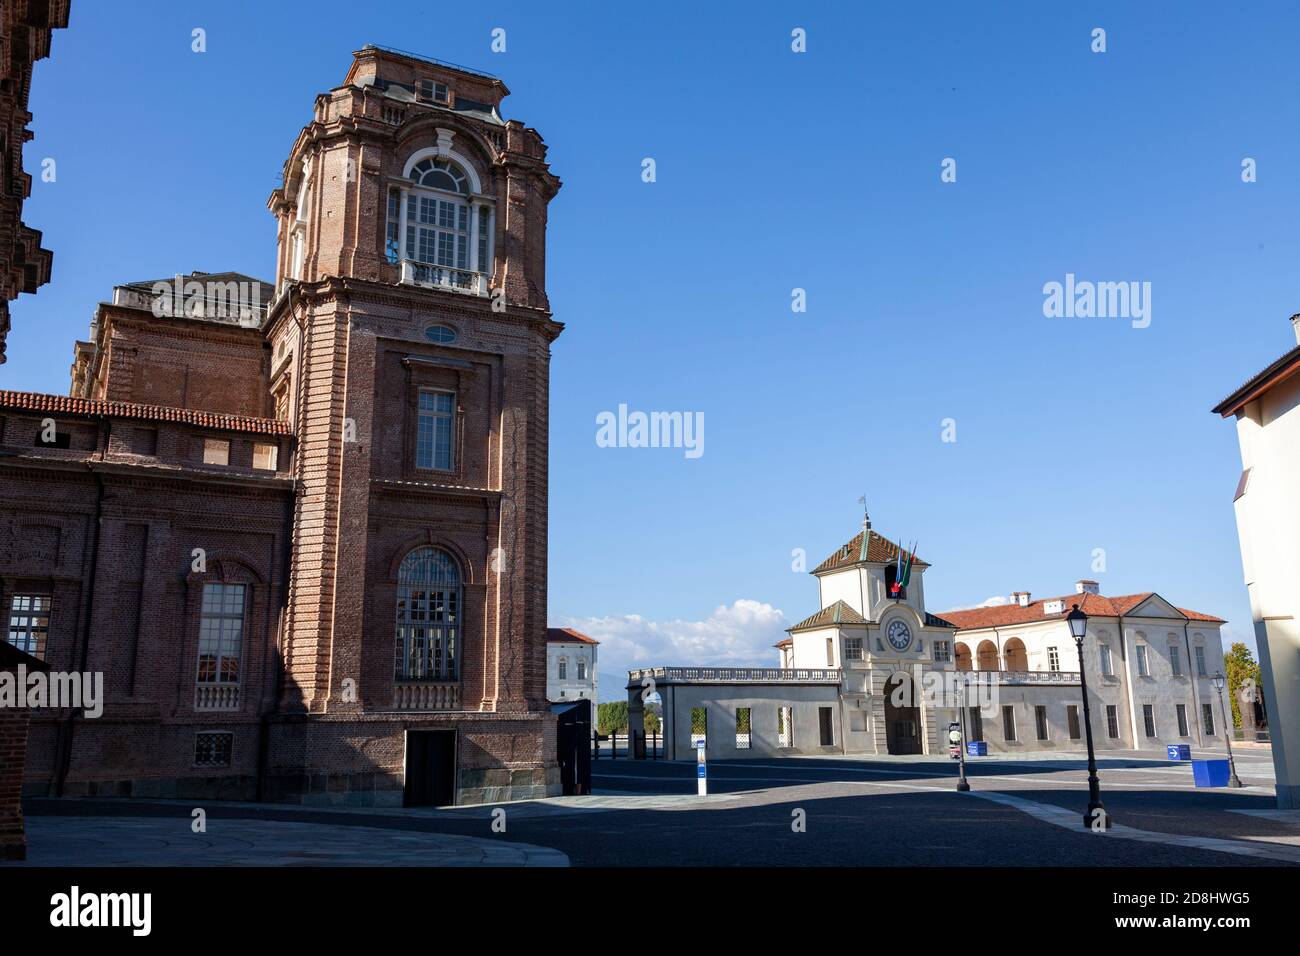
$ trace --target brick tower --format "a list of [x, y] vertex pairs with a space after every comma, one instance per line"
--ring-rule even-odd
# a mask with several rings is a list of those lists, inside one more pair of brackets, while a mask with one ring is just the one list
[[392, 804], [405, 796], [407, 803], [478, 802], [558, 793], [553, 719], [546, 711], [547, 459], [549, 349], [563, 327], [551, 318], [544, 282], [546, 207], [561, 185], [545, 163], [546, 147], [536, 131], [498, 115], [507, 88], [492, 76], [369, 45], [357, 53], [342, 86], [316, 97], [313, 119], [299, 134], [268, 204], [278, 223], [277, 295], [265, 328], [271, 355], [270, 388], [276, 416], [290, 420], [296, 438], [293, 471], [297, 483], [288, 599], [282, 629], [283, 681], [269, 742], [269, 797]]

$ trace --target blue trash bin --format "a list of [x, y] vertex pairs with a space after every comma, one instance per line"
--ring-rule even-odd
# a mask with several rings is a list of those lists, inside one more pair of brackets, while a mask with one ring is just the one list
[[987, 756], [987, 741], [968, 741], [967, 746], [967, 752], [968, 756]]
[[1177, 745], [1167, 745], [1167, 756], [1168, 760], [1187, 761], [1191, 759], [1190, 745], [1183, 744]]
[[1199, 788], [1206, 787], [1227, 787], [1230, 778], [1229, 763], [1226, 759], [1211, 759], [1209, 760], [1196, 760], [1192, 761], [1193, 774], [1195, 786]]

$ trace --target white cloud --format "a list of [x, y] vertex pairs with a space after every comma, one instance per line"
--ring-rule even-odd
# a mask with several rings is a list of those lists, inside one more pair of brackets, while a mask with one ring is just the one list
[[789, 625], [783, 613], [769, 604], [740, 598], [729, 605], [720, 605], [705, 619], [656, 621], [637, 615], [562, 619], [558, 626], [571, 627], [600, 641], [598, 652], [599, 696], [603, 701], [622, 698], [628, 670], [641, 667], [674, 665], [683, 666], [779, 666], [778, 654], [772, 646], [786, 637], [785, 630]]
[[966, 610], [989, 607], [1003, 606], [1011, 603], [1010, 598], [1002, 595], [995, 595], [986, 599], [979, 604], [947, 609], [952, 611], [961, 610]]

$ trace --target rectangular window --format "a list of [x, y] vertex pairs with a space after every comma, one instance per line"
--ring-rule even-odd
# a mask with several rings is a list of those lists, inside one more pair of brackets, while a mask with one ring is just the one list
[[969, 715], [970, 739], [974, 741], [984, 741], [982, 726], [982, 715], [980, 707], [968, 707]]
[[1081, 732], [1078, 705], [1067, 705], [1067, 725], [1069, 736], [1071, 740], [1078, 740], [1081, 736]]
[[1180, 737], [1185, 737], [1189, 736], [1186, 708], [1185, 704], [1176, 704], [1176, 712], [1178, 732]]
[[1205, 650], [1203, 646], [1195, 646], [1195, 651], [1197, 675], [1200, 677], [1207, 677]]
[[266, 443], [255, 443], [253, 450], [253, 465], [255, 469], [275, 471], [277, 467], [278, 449], [277, 445]]
[[1147, 649], [1146, 644], [1136, 644], [1136, 651], [1137, 668], [1139, 676], [1150, 676]]
[[1181, 658], [1180, 650], [1176, 644], [1170, 644], [1169, 647], [1170, 652], [1171, 672], [1173, 676], [1177, 677], [1182, 675]]
[[478, 213], [479, 217], [478, 232], [478, 272], [491, 276], [493, 272], [493, 264], [489, 259], [490, 223], [490, 212], [487, 206], [480, 206]]
[[825, 642], [826, 650], [826, 666], [830, 668], [834, 667], [834, 640], [828, 637]]
[[833, 712], [831, 707], [819, 707], [819, 720], [820, 742], [821, 746], [833, 746], [834, 742], [833, 735]]
[[239, 682], [245, 603], [245, 586], [241, 584], [205, 584], [203, 590], [200, 623], [197, 682], [203, 684], [234, 684]]
[[1212, 737], [1215, 733], [1214, 717], [1212, 705], [1208, 703], [1202, 704], [1203, 712], [1203, 722], [1205, 734]]
[[451, 393], [421, 388], [418, 399], [418, 421], [416, 445], [416, 467], [449, 471], [453, 469], [453, 421], [455, 396]]
[[1004, 735], [1004, 739], [1009, 742], [1013, 742], [1017, 740], [1014, 708], [1011, 704], [1002, 706], [1002, 715]]
[[778, 707], [777, 715], [778, 723], [778, 748], [790, 748], [794, 747], [793, 736], [793, 707]]
[[1144, 728], [1146, 737], [1151, 738], [1156, 737], [1156, 729], [1153, 705], [1149, 704], [1143, 704], [1143, 711]]
[[946, 662], [951, 661], [951, 642], [944, 640], [937, 640], [933, 642], [933, 659], [937, 662]]
[[450, 103], [450, 95], [449, 88], [444, 84], [428, 79], [420, 79], [417, 85], [417, 97], [420, 102], [444, 104]]
[[1046, 707], [1038, 704], [1035, 708], [1035, 717], [1037, 738], [1040, 742], [1048, 740], [1048, 734], [1047, 711]]
[[209, 732], [196, 734], [195, 743], [194, 766], [199, 767], [230, 767], [233, 747], [233, 734], [225, 732]]
[[736, 708], [735, 745], [737, 749], [751, 749], [751, 707]]
[[1120, 735], [1119, 730], [1117, 707], [1116, 705], [1106, 705], [1106, 713], [1108, 736], [1112, 739], [1118, 739]]
[[1100, 671], [1103, 676], [1114, 676], [1111, 648], [1108, 644], [1103, 643], [1098, 645], [1100, 658]]
[[1058, 647], [1047, 647], [1049, 671], [1056, 672], [1060, 672], [1060, 661]]
[[577, 661], [577, 680], [585, 680], [587, 676], [586, 660], [580, 657]]
[[560, 658], [558, 661], [558, 679], [563, 680], [567, 679], [567, 658]]
[[398, 264], [400, 257], [400, 223], [401, 193], [398, 188], [394, 187], [388, 190], [388, 202], [385, 247], [385, 253], [387, 261], [392, 264]]
[[230, 445], [229, 441], [225, 440], [206, 438], [204, 442], [203, 463], [208, 464], [225, 466], [229, 464], [229, 451]]
[[693, 750], [698, 742], [707, 740], [707, 711], [705, 707], [695, 707], [690, 710], [691, 732], [691, 745]]
[[11, 599], [11, 607], [8, 631], [8, 642], [27, 654], [43, 659], [46, 652], [46, 643], [48, 635], [51, 600], [50, 595], [14, 594]]
[[845, 659], [850, 660], [863, 660], [863, 642], [861, 638], [845, 638]]

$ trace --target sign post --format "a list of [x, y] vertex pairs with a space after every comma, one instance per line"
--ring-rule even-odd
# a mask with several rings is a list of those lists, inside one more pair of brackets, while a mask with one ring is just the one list
[[698, 740], [695, 745], [697, 752], [697, 773], [698, 795], [707, 795], [707, 785], [706, 740]]

